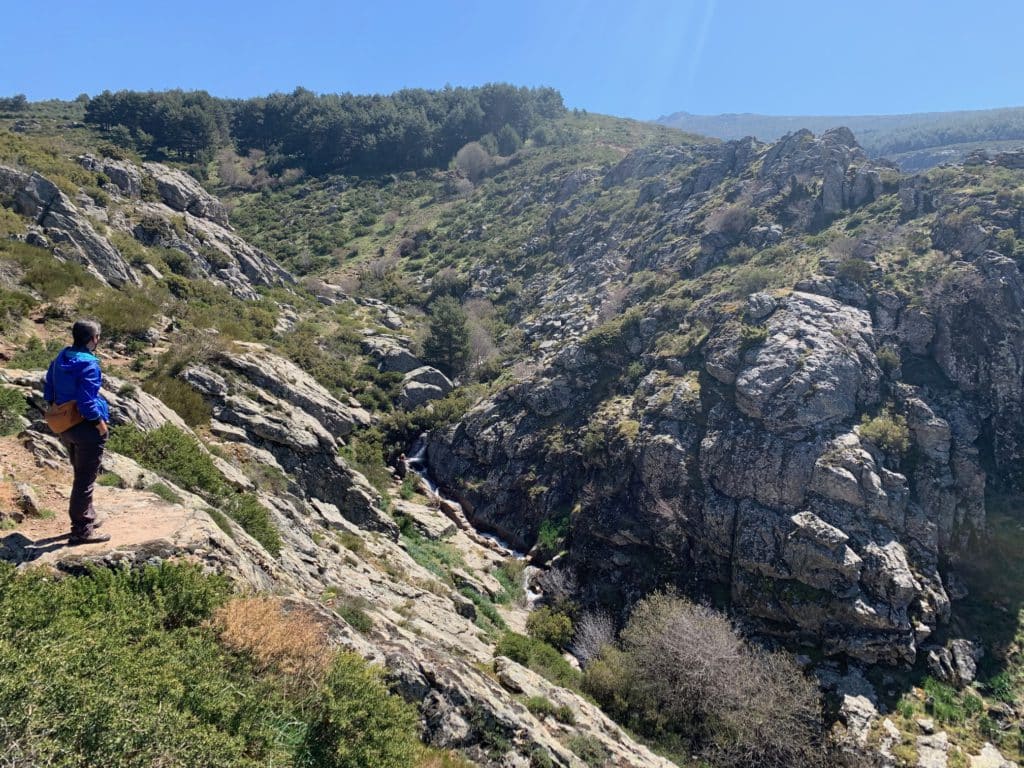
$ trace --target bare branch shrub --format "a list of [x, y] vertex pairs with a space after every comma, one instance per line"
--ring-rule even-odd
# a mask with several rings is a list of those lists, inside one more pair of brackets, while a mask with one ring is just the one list
[[469, 142], [457, 152], [454, 161], [455, 166], [471, 181], [475, 182], [481, 179], [487, 172], [493, 164], [491, 156], [479, 142]]
[[575, 625], [575, 634], [570, 649], [584, 667], [592, 660], [598, 658], [605, 647], [613, 644], [615, 640], [614, 623], [612, 617], [604, 611], [588, 611], [583, 613]]
[[736, 633], [725, 616], [709, 608], [695, 605], [674, 594], [656, 593], [638, 603], [620, 637], [620, 648], [608, 647], [588, 666], [585, 686], [605, 705], [629, 713], [649, 735], [671, 731], [691, 741], [691, 746], [717, 766], [762, 766], [769, 768], [827, 765], [818, 691], [786, 654], [765, 652], [747, 643]]
[[742, 234], [754, 224], [757, 217], [747, 205], [737, 204], [716, 210], [708, 216], [705, 224], [707, 232], [737, 236]]
[[833, 257], [842, 260], [852, 258], [861, 240], [853, 237], [846, 236], [839, 237], [829, 243], [827, 249], [829, 254]]
[[537, 583], [545, 598], [545, 602], [554, 606], [559, 606], [571, 602], [578, 590], [578, 581], [574, 572], [567, 568], [560, 568], [556, 567], [542, 572], [537, 578]]
[[371, 261], [365, 269], [367, 274], [371, 277], [377, 280], [384, 279], [393, 270], [397, 268], [398, 258], [395, 256], [377, 258]]

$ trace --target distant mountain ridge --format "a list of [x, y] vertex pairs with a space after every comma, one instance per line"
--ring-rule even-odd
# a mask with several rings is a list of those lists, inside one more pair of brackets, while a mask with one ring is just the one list
[[656, 122], [686, 131], [728, 140], [751, 136], [766, 141], [773, 141], [790, 132], [805, 128], [817, 134], [839, 126], [849, 127], [872, 158], [885, 157], [895, 162], [905, 171], [922, 170], [942, 163], [959, 161], [972, 151], [979, 149], [1003, 150], [1024, 144], [1024, 107], [985, 110], [886, 115], [836, 116], [775, 116], [750, 113], [736, 113], [716, 115], [698, 115], [682, 112], [660, 117]]

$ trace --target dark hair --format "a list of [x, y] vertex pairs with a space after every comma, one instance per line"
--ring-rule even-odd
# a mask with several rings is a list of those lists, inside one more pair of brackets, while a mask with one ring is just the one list
[[75, 322], [72, 328], [73, 345], [85, 347], [92, 338], [101, 334], [101, 324], [95, 321], [82, 319]]

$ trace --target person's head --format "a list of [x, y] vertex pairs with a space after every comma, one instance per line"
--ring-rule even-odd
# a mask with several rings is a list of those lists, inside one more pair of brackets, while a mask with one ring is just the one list
[[92, 320], [80, 319], [74, 323], [72, 330], [73, 346], [85, 348], [90, 350], [94, 350], [99, 341], [101, 333], [101, 325], [97, 322]]

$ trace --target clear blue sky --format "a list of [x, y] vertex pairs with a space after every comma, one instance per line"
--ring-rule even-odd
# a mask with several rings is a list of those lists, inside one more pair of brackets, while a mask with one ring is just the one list
[[680, 110], [703, 114], [750, 111], [772, 114], [876, 114], [1024, 105], [1024, 3], [1019, 0], [852, 0], [482, 0], [250, 1], [53, 0], [43, 4], [7, 2], [0, 34], [0, 94], [24, 93], [33, 100], [120, 89], [204, 89], [218, 96], [242, 97], [291, 90], [298, 84], [319, 92], [388, 93], [404, 87], [435, 88], [497, 81], [558, 87], [570, 107], [645, 119]]

